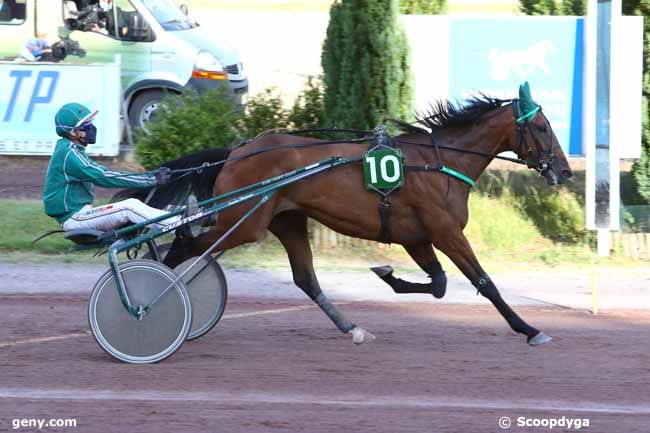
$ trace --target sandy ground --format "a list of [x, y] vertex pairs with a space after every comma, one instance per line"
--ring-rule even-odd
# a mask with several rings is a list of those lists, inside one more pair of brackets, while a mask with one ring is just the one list
[[[650, 313], [644, 311], [611, 312], [598, 316], [561, 308], [519, 307], [522, 316], [555, 337], [553, 342], [538, 348], [527, 347], [523, 338], [512, 333], [489, 306], [399, 303], [345, 303], [340, 309], [379, 337], [375, 342], [355, 347], [348, 336], [340, 334], [316, 308], [305, 302], [233, 298], [221, 323], [205, 337], [185, 345], [172, 358], [155, 365], [136, 366], [119, 363], [106, 356], [87, 333], [85, 296], [59, 294], [55, 295], [2, 295], [0, 309], [5, 325], [0, 332], [0, 430], [10, 430], [13, 419], [50, 418], [76, 419], [78, 428], [49, 428], [45, 431], [122, 432], [127, 431], [228, 432], [417, 432], [498, 432], [498, 420], [505, 415], [515, 423], [519, 417], [589, 420], [589, 432], [646, 432], [650, 412], [648, 339], [650, 335]], [[545, 429], [513, 426], [510, 431], [545, 431]]]
[[[399, 297], [384, 290], [377, 278], [360, 273], [321, 272], [322, 285], [351, 320], [378, 336], [376, 341], [359, 347], [352, 344], [350, 336], [339, 333], [326, 317], [291, 284], [288, 273], [256, 270], [227, 270], [231, 294], [225, 316], [216, 328], [197, 341], [185, 343], [175, 355], [159, 364], [135, 366], [116, 362], [101, 350], [88, 331], [86, 315], [88, 290], [104, 267], [94, 265], [72, 265], [48, 266], [0, 264], [0, 318], [0, 431], [13, 431], [12, 422], [22, 419], [76, 419], [77, 427], [22, 428], [14, 431], [153, 432], [167, 431], [184, 432], [498, 432], [501, 417], [510, 417], [514, 433], [548, 431], [548, 427], [516, 426], [520, 419], [580, 420], [586, 432], [646, 432], [650, 413], [650, 353], [646, 347], [650, 336], [650, 310], [637, 308], [646, 297], [647, 280], [623, 271], [614, 278], [627, 284], [611, 292], [638, 300], [594, 315], [584, 309], [538, 300], [542, 288], [523, 294], [515, 289], [504, 289], [504, 294], [525, 320], [554, 337], [552, 343], [536, 348], [527, 346], [523, 337], [512, 332], [491, 306], [484, 304], [464, 281], [451, 279], [448, 298], [438, 302], [429, 297]], [[558, 293], [582, 290], [560, 278], [555, 286]], [[504, 276], [502, 281], [523, 281]], [[557, 427], [551, 431], [575, 431]]]

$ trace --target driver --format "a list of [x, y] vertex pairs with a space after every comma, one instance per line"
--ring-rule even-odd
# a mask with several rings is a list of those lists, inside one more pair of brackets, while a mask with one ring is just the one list
[[[46, 214], [56, 219], [65, 231], [80, 229], [113, 230], [130, 223], [138, 223], [167, 214], [165, 211], [153, 208], [134, 198], [97, 207], [92, 206], [94, 199], [93, 184], [105, 188], [148, 187], [165, 184], [170, 180], [171, 174], [168, 168], [162, 167], [154, 173], [127, 173], [112, 171], [94, 162], [86, 153], [86, 145], [96, 143], [97, 128], [92, 123], [97, 111], [92, 112], [82, 104], [70, 103], [61, 107], [55, 115], [56, 132], [61, 138], [57, 142], [48, 167], [43, 199]], [[173, 216], [151, 226], [157, 228], [177, 222], [182, 216]]]

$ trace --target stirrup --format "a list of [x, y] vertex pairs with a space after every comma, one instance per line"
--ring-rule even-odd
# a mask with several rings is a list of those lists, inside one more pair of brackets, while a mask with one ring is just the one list
[[[202, 232], [201, 223], [200, 225], [201, 219], [200, 218], [196, 220], [185, 224], [178, 228], [175, 233], [177, 237], [186, 238], [195, 238], [199, 236]], [[185, 211], [182, 218], [186, 218], [196, 214], [201, 211], [200, 207], [198, 205], [198, 201], [196, 197], [192, 194], [190, 194], [187, 199], [185, 203]]]

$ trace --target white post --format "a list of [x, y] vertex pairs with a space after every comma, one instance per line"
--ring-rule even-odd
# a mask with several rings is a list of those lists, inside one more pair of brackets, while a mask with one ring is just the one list
[[597, 253], [599, 257], [606, 257], [610, 255], [611, 245], [611, 233], [609, 229], [597, 229]]

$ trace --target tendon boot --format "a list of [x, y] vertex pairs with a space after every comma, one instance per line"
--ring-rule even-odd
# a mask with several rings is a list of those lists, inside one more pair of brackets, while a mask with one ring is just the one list
[[397, 278], [393, 276], [393, 268], [388, 265], [384, 266], [370, 268], [373, 272], [389, 285], [390, 285], [394, 292], [399, 294], [416, 293], [431, 294], [438, 299], [441, 299], [446, 294], [446, 285], [447, 281], [445, 273], [441, 269], [432, 276], [429, 277], [432, 279], [431, 283], [413, 283]]

